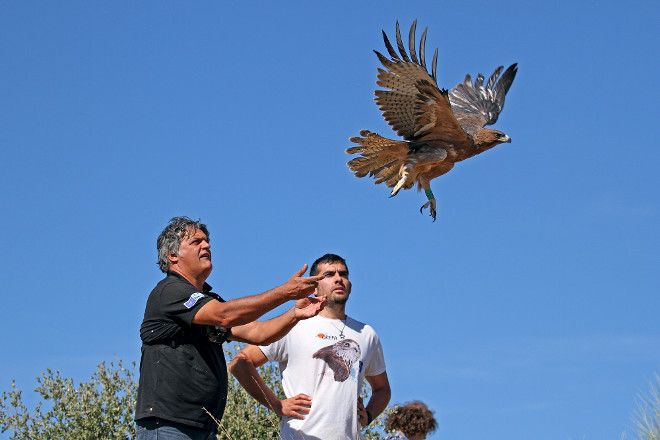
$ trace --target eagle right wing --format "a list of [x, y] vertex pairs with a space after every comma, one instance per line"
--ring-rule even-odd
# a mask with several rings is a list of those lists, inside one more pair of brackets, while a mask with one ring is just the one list
[[415, 48], [415, 39], [416, 19], [410, 28], [409, 41], [410, 58], [407, 54], [401, 38], [398, 20], [396, 24], [396, 38], [400, 55], [396, 53], [385, 32], [383, 30], [383, 39], [391, 59], [387, 58], [377, 51], [374, 51], [385, 69], [378, 68], [378, 79], [376, 84], [388, 90], [375, 90], [375, 100], [388, 124], [402, 137], [407, 140], [413, 140], [415, 134], [419, 128], [416, 122], [416, 107], [418, 90], [415, 84], [421, 80], [436, 84], [435, 73], [437, 62], [437, 48], [435, 52], [432, 64], [432, 74], [428, 73], [425, 60], [425, 43], [427, 30], [425, 29], [420, 40], [420, 56], [418, 60]]

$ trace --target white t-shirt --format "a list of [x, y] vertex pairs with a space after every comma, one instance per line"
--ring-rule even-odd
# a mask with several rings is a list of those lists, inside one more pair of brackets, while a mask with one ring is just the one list
[[357, 414], [357, 401], [365, 375], [374, 376], [385, 372], [385, 363], [380, 341], [373, 328], [349, 317], [345, 321], [318, 316], [299, 322], [284, 338], [267, 346], [259, 347], [269, 361], [279, 363], [284, 393], [289, 398], [301, 393], [310, 396], [312, 401], [310, 411], [304, 420], [283, 416], [281, 427], [281, 438], [285, 440], [355, 440], [364, 438], [361, 434]]

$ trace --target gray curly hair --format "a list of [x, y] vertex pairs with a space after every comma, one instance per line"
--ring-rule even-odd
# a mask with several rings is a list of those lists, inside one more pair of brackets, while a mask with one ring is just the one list
[[196, 221], [184, 216], [172, 218], [169, 223], [161, 233], [157, 239], [158, 261], [157, 263], [161, 271], [165, 273], [169, 269], [170, 263], [168, 256], [170, 253], [178, 254], [181, 241], [190, 231], [193, 235], [198, 229], [205, 233], [208, 239], [210, 239], [208, 230], [206, 226], [198, 220]]

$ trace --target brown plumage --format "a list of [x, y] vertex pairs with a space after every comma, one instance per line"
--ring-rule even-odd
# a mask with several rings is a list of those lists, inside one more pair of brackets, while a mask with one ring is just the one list
[[387, 122], [404, 140], [392, 140], [366, 130], [360, 132], [361, 137], [351, 137], [350, 141], [361, 145], [347, 149], [346, 154], [361, 154], [347, 163], [356, 177], [373, 176], [376, 184], [384, 183], [392, 189], [390, 197], [417, 184], [419, 190], [424, 189], [428, 199], [419, 212], [428, 207], [434, 222], [436, 218], [436, 202], [430, 187], [430, 181], [450, 171], [455, 163], [476, 155], [501, 143], [512, 141], [502, 132], [484, 127], [495, 123], [504, 104], [505, 96], [512, 83], [517, 71], [517, 64], [513, 64], [500, 76], [504, 66], [499, 66], [483, 86], [484, 76], [479, 74], [473, 83], [469, 74], [450, 93], [445, 89], [439, 89], [436, 80], [437, 48], [432, 63], [432, 73], [427, 72], [425, 57], [426, 28], [420, 40], [419, 60], [415, 48], [416, 19], [411, 26], [409, 37], [409, 57], [402, 42], [398, 21], [396, 25], [397, 54], [384, 31], [383, 38], [391, 60], [375, 51], [385, 69], [379, 68], [377, 84], [387, 90], [375, 90], [375, 100]]

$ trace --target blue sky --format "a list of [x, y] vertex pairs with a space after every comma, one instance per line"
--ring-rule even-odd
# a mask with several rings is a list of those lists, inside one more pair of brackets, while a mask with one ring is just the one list
[[[40, 372], [49, 367], [77, 380], [86, 380], [103, 360], [139, 361], [139, 328], [148, 292], [161, 277], [156, 265], [155, 239], [170, 217], [181, 214], [202, 219], [211, 229], [215, 268], [208, 282], [227, 299], [261, 292], [282, 283], [302, 265], [329, 251], [347, 258], [354, 287], [348, 309], [351, 316], [371, 324], [382, 337], [395, 404], [421, 398], [435, 411], [440, 426], [432, 439], [616, 439], [630, 430], [637, 392], [646, 390], [660, 363], [658, 252], [660, 246], [659, 145], [652, 132], [657, 125], [660, 5], [657, 1], [503, 2], [420, 1], [399, 2], [297, 1], [195, 2], [0, 2], [0, 133], [4, 250], [0, 255], [5, 316], [1, 323], [0, 389], [8, 391], [13, 377], [28, 399]], [[364, 128], [395, 138], [372, 100], [378, 61], [372, 50], [384, 51], [381, 29], [393, 36], [396, 19], [405, 31], [416, 17], [419, 32], [428, 25], [427, 59], [437, 46], [439, 84], [450, 89], [468, 73], [489, 75], [498, 65], [520, 64], [496, 127], [514, 140], [466, 161], [431, 183], [438, 202], [438, 221], [418, 214], [425, 195], [407, 190], [389, 200], [387, 188], [353, 177], [346, 166], [348, 139]]]

